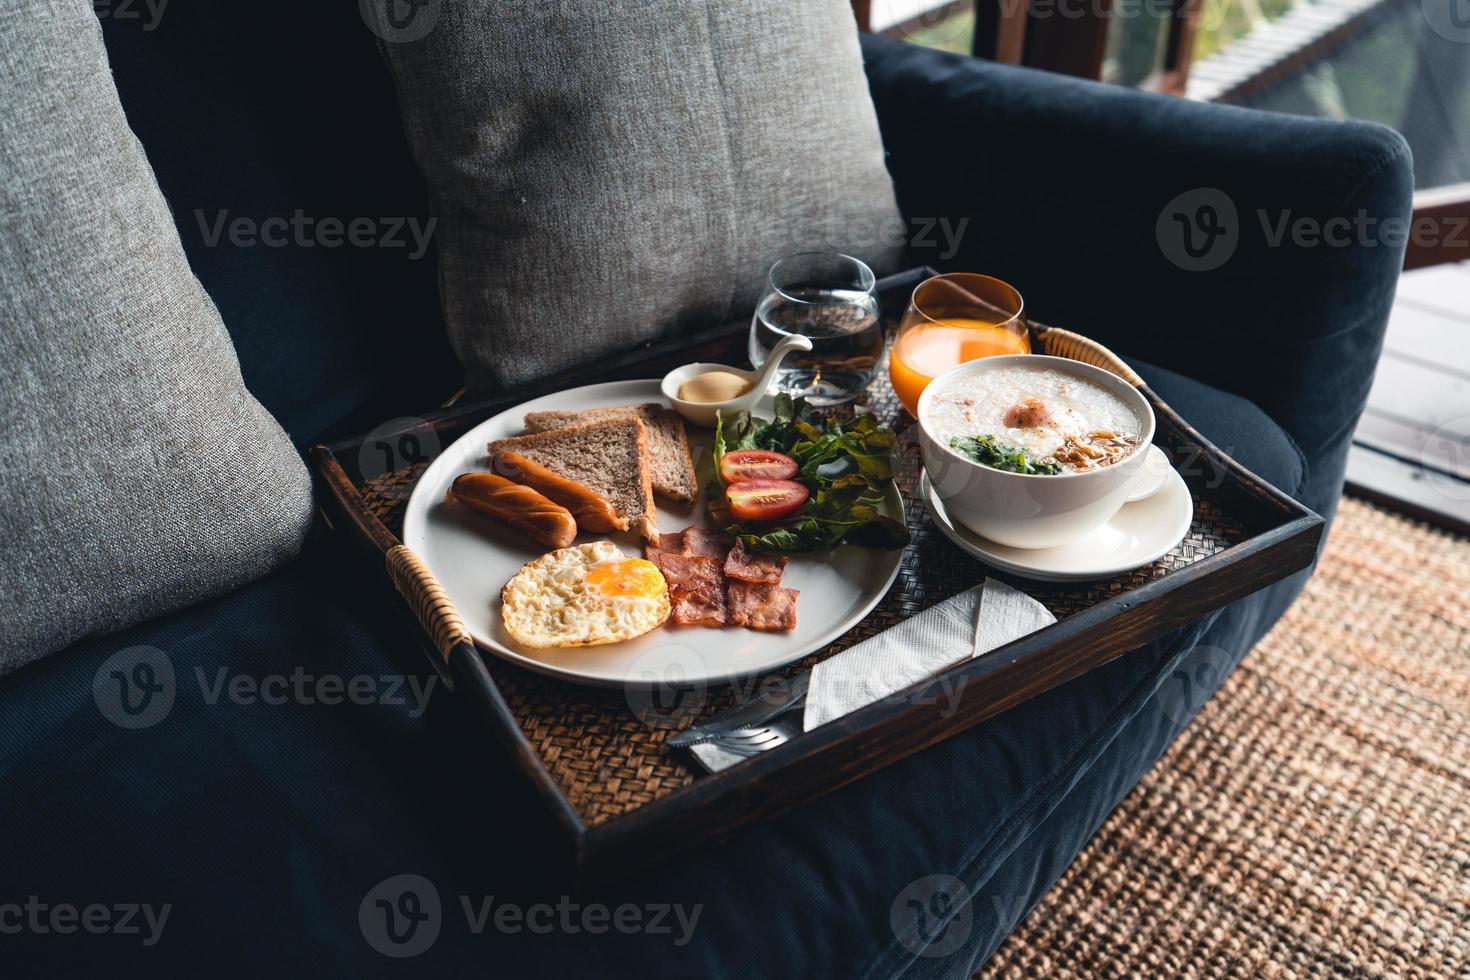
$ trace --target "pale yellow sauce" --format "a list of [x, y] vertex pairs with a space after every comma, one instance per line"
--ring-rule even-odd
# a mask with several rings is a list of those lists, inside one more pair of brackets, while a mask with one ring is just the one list
[[682, 383], [677, 394], [684, 401], [706, 404], [727, 401], [745, 395], [752, 387], [751, 383], [741, 376], [728, 371], [711, 371], [691, 378]]

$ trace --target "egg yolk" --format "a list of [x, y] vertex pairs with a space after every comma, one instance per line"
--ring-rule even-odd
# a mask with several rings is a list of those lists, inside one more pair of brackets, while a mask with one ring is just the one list
[[653, 563], [642, 559], [627, 559], [621, 561], [603, 562], [592, 567], [587, 574], [586, 581], [589, 588], [605, 596], [624, 597], [628, 596], [655, 597], [665, 592], [667, 587], [663, 576]]

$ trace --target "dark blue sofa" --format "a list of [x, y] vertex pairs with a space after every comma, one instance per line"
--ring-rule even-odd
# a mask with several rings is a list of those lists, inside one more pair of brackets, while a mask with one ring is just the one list
[[[240, 704], [209, 694], [218, 678], [311, 675], [434, 678], [404, 620], [345, 566], [331, 533], [321, 529], [299, 562], [232, 595], [63, 652], [0, 680], [0, 955], [5, 975], [352, 975], [423, 974], [792, 977], [967, 976], [1006, 936], [1302, 586], [1300, 575], [800, 810], [619, 884], [572, 897], [578, 906], [673, 903], [700, 911], [692, 930], [590, 933], [576, 917], [548, 933], [473, 928], [460, 901], [555, 905], [534, 805], [487, 753], [476, 721], [451, 694], [432, 690], [425, 711], [413, 704]], [[914, 261], [991, 272], [1018, 284], [1039, 319], [1085, 331], [1125, 354], [1168, 402], [1250, 468], [1329, 517], [1340, 492], [1347, 443], [1370, 383], [1402, 255], [1392, 245], [1272, 246], [1253, 225], [1257, 209], [1323, 218], [1363, 211], [1380, 219], [1408, 215], [1411, 177], [1407, 146], [1390, 130], [1204, 106], [865, 39], [864, 52], [902, 207], [908, 216], [972, 219], [958, 255], [918, 249]], [[433, 262], [390, 250], [208, 246], [198, 215], [386, 217], [423, 216], [425, 194], [400, 136], [389, 83], [352, 4], [279, 7], [178, 2], [153, 32], [125, 19], [103, 20], [122, 100], [171, 203], [190, 258], [235, 336], [247, 383], [301, 444], [437, 405], [458, 383], [438, 317]], [[123, 730], [100, 716], [91, 688], [99, 663], [140, 644], [166, 650], [179, 676], [169, 715], [146, 729]], [[1214, 272], [1189, 272], [1170, 262], [1155, 233], [1158, 214], [1177, 195], [1203, 186], [1227, 193], [1243, 222], [1233, 257]], [[399, 960], [376, 952], [359, 927], [359, 906], [379, 881], [410, 872], [431, 880], [443, 904], [437, 939], [417, 958]], [[14, 930], [27, 905], [169, 905], [161, 932], [62, 930], [39, 909], [36, 925]], [[953, 875], [970, 897], [923, 939], [894, 931], [889, 914], [915, 880]], [[1198, 685], [1184, 702], [1155, 695], [1176, 674]]]

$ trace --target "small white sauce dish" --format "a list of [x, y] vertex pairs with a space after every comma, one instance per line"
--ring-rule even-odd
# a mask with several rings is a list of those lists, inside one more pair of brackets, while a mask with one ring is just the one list
[[[718, 412], [728, 418], [739, 411], [751, 411], [766, 393], [782, 361], [793, 351], [811, 351], [812, 341], [805, 336], [790, 335], [774, 348], [760, 371], [745, 370], [721, 364], [700, 362], [684, 365], [669, 372], [661, 381], [661, 392], [677, 412], [690, 423], [702, 428], [714, 428]], [[714, 402], [687, 401], [679, 397], [679, 389], [688, 381], [700, 375], [716, 371], [730, 373], [745, 379], [751, 386], [745, 393], [735, 398]]]
[[[1071, 359], [1031, 354], [989, 356], [962, 364], [929, 383], [918, 403], [918, 429], [923, 462], [933, 488], [952, 518], [973, 532], [997, 544], [1026, 549], [1058, 547], [1086, 535], [1111, 519], [1128, 500], [1146, 497], [1163, 485], [1154, 472], [1145, 473], [1146, 462], [1158, 463], [1150, 449], [1157, 423], [1149, 402], [1135, 387], [1108, 371]], [[1106, 389], [1131, 409], [1141, 425], [1142, 446], [1116, 463], [1095, 469], [1052, 475], [1019, 474], [982, 465], [941, 443], [926, 423], [933, 394], [942, 388], [940, 381], [963, 376], [983, 385], [986, 372], [1013, 366], [1047, 368], [1072, 375]]]

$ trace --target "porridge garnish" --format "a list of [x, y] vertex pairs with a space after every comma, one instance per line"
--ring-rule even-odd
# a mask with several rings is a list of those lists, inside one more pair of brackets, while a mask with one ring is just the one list
[[1061, 447], [1052, 453], [1050, 458], [1061, 465], [1080, 471], [1108, 465], [1128, 455], [1141, 442], [1141, 437], [1134, 435], [1121, 435], [1107, 431], [1092, 432], [1084, 437], [1070, 435], [1066, 436]]
[[971, 437], [953, 437], [950, 442], [951, 447], [981, 464], [997, 469], [1029, 475], [1054, 475], [1062, 472], [1062, 464], [1051, 460], [1035, 460], [1021, 447], [1007, 445], [998, 441], [991, 434]]
[[1090, 470], [1110, 465], [1130, 455], [1142, 442], [1140, 422], [1130, 406], [1100, 384], [1053, 369], [1013, 365], [976, 376], [961, 376], [946, 383], [933, 397], [926, 418], [935, 436], [953, 449], [985, 466], [1028, 475], [1052, 475]]

